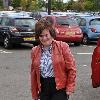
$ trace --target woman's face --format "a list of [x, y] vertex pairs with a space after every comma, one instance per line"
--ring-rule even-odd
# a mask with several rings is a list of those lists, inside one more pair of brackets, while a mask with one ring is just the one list
[[47, 46], [49, 46], [52, 42], [53, 38], [50, 34], [49, 30], [45, 29], [44, 29], [41, 34], [40, 33], [39, 39], [42, 44], [42, 45]]

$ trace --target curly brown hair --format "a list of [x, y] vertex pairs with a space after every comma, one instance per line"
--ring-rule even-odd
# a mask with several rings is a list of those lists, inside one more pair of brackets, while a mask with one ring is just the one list
[[39, 37], [44, 29], [48, 29], [50, 33], [50, 35], [54, 38], [55, 38], [55, 34], [56, 36], [55, 31], [55, 30], [52, 26], [52, 25], [53, 24], [48, 21], [44, 19], [40, 19], [35, 25], [35, 27], [36, 39], [39, 40]]

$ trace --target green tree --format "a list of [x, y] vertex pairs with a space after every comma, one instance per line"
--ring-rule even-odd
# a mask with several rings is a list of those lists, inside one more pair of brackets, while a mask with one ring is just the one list
[[30, 7], [32, 0], [28, 0], [25, 6], [27, 6], [25, 8], [26, 10], [30, 10]]
[[73, 6], [74, 0], [70, 0], [68, 3], [67, 9], [68, 8], [69, 10], [73, 10]]
[[73, 10], [80, 11], [81, 7], [78, 2], [73, 2], [71, 7], [72, 7]]
[[100, 11], [100, 0], [93, 0], [94, 6], [94, 11]]
[[58, 0], [52, 0], [52, 1], [51, 5], [52, 3], [51, 8], [52, 10], [61, 11], [65, 10], [64, 9], [64, 3], [60, 1], [62, 0], [60, 0], [56, 1]]
[[20, 5], [23, 9], [24, 10], [29, 11], [34, 10], [38, 10], [42, 8], [44, 5], [45, 7], [45, 2], [42, 0], [21, 0], [21, 4]]
[[37, 0], [32, 0], [30, 7], [31, 10], [38, 10], [38, 4]]
[[41, 10], [42, 7], [46, 7], [46, 2], [43, 0], [38, 0], [38, 6]]
[[83, 3], [85, 11], [92, 11], [93, 9], [93, 2], [89, 1], [86, 1]]
[[27, 10], [27, 8], [28, 0], [21, 0], [20, 5], [21, 6], [23, 10]]
[[21, 0], [13, 0], [11, 6], [13, 6], [15, 8], [20, 7]]
[[52, 0], [51, 3], [51, 9], [53, 10], [57, 10], [57, 1], [56, 0]]
[[78, 0], [79, 6], [81, 6], [81, 10], [85, 10], [98, 11], [100, 10], [100, 0]]
[[3, 7], [3, 2], [4, 1], [0, 0], [0, 9], [4, 8]]

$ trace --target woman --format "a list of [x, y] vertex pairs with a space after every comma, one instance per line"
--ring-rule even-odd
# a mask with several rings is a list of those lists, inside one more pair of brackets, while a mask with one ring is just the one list
[[93, 88], [97, 88], [100, 87], [100, 39], [99, 37], [97, 44], [97, 45], [93, 52], [91, 64], [92, 75], [91, 76], [92, 80], [92, 84]]
[[40, 100], [68, 100], [70, 94], [74, 91], [76, 74], [76, 70], [75, 61], [67, 43], [66, 43], [59, 41], [54, 40], [55, 36], [55, 32], [51, 24], [47, 21], [43, 19], [37, 22], [35, 27], [36, 37], [38, 39], [39, 43], [39, 45], [32, 48], [32, 52], [31, 56], [32, 60], [31, 69], [31, 86], [32, 96], [33, 100], [38, 100], [39, 96], [40, 98]]

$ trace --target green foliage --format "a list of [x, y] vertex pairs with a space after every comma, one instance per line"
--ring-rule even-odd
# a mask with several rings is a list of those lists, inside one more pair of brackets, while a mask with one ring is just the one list
[[36, 0], [35, 0], [31, 2], [30, 7], [31, 10], [38, 10], [38, 8]]
[[69, 10], [73, 10], [73, 8], [74, 0], [70, 0], [68, 3], [67, 9], [68, 8]]
[[3, 6], [3, 4], [2, 0], [0, 0], [0, 6]]
[[21, 6], [23, 10], [27, 10], [27, 6], [28, 4], [27, 0], [21, 0], [20, 5]]
[[85, 10], [92, 11], [93, 9], [93, 2], [89, 1], [85, 1], [87, 2], [84, 2], [84, 6]]
[[[100, 11], [100, 0], [81, 0], [73, 1], [75, 0], [70, 0], [66, 3], [63, 3], [62, 0], [51, 0], [51, 10], [58, 11], [74, 10], [83, 11]], [[42, 10], [42, 8], [45, 8], [46, 10], [48, 3], [47, 5], [45, 1], [47, 0], [12, 0], [11, 5], [12, 7], [16, 9], [16, 8], [21, 7], [23, 11], [24, 10], [28, 11], [37, 10]], [[3, 0], [0, 0], [0, 8], [4, 7], [3, 6]]]
[[66, 8], [64, 8], [64, 3], [60, 1], [52, 0], [51, 5], [52, 3], [51, 8], [52, 10], [61, 11], [62, 11]]
[[78, 3], [81, 3], [79, 4], [84, 6], [83, 7], [81, 10], [90, 11], [100, 11], [100, 0], [78, 0]]
[[42, 7], [46, 7], [46, 4], [44, 0], [38, 0], [38, 6], [40, 10]]
[[15, 8], [20, 7], [21, 0], [13, 0], [11, 6], [13, 6]]
[[3, 7], [3, 2], [4, 1], [0, 0], [0, 9], [4, 8]]
[[35, 10], [39, 10], [42, 9], [43, 6], [45, 6], [45, 2], [42, 0], [21, 0], [21, 4], [20, 5], [23, 9], [24, 10], [31, 11]]

